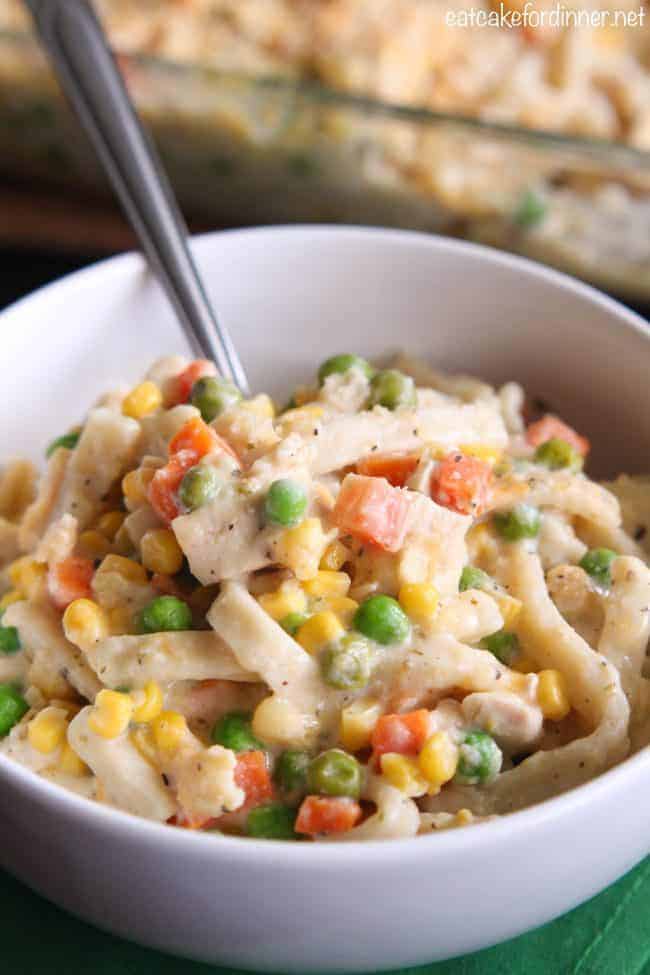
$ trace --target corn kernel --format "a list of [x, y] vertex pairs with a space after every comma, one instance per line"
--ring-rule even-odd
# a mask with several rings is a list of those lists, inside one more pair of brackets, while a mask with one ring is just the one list
[[142, 562], [145, 568], [152, 572], [172, 576], [179, 572], [183, 564], [183, 553], [173, 532], [168, 529], [156, 529], [146, 532], [140, 543]]
[[332, 611], [322, 611], [311, 616], [299, 629], [295, 638], [300, 645], [310, 654], [314, 654], [341, 636], [345, 631], [337, 616]]
[[98, 735], [107, 739], [116, 738], [127, 729], [132, 716], [134, 706], [130, 695], [116, 691], [104, 689], [97, 694], [94, 706], [88, 719], [89, 728]]
[[132, 510], [144, 504], [147, 500], [147, 491], [155, 472], [155, 468], [151, 467], [141, 467], [127, 473], [122, 480], [121, 486], [124, 497], [128, 507]]
[[124, 557], [129, 557], [135, 554], [135, 547], [133, 541], [125, 523], [118, 529], [113, 542], [113, 549], [115, 553]]
[[290, 745], [303, 739], [306, 730], [304, 714], [289, 702], [273, 695], [264, 699], [257, 707], [253, 715], [252, 728], [254, 734], [269, 744]]
[[341, 743], [346, 750], [356, 752], [370, 745], [372, 732], [377, 721], [381, 714], [381, 705], [376, 701], [359, 699], [349, 706], [343, 709], [340, 716], [339, 736]]
[[468, 825], [473, 821], [474, 817], [473, 813], [468, 808], [461, 808], [457, 813], [455, 819], [455, 825], [460, 826], [458, 827]]
[[24, 596], [18, 590], [14, 589], [7, 592], [0, 598], [0, 611], [3, 611], [16, 602], [23, 600]]
[[161, 391], [157, 385], [151, 381], [147, 380], [135, 387], [124, 399], [122, 405], [122, 413], [126, 416], [135, 419], [139, 419], [156, 411], [162, 406], [163, 399]]
[[523, 605], [521, 601], [510, 596], [504, 593], [496, 592], [490, 592], [490, 594], [497, 604], [503, 619], [504, 629], [511, 629], [516, 622], [521, 612]]
[[274, 620], [278, 621], [291, 613], [304, 613], [307, 608], [307, 599], [303, 589], [291, 579], [281, 585], [277, 590], [259, 596], [258, 601], [263, 608]]
[[82, 533], [79, 537], [77, 545], [77, 552], [84, 557], [94, 560], [104, 558], [111, 550], [111, 544], [105, 535], [97, 530], [90, 529]]
[[444, 731], [438, 731], [429, 738], [421, 750], [418, 757], [418, 764], [421, 771], [428, 783], [428, 790], [431, 795], [437, 793], [442, 785], [451, 780], [455, 774], [458, 763], [459, 753], [458, 747], [452, 740], [448, 733]]
[[480, 444], [469, 444], [460, 446], [460, 453], [471, 456], [483, 461], [493, 467], [502, 459], [503, 452], [500, 448], [492, 447]]
[[46, 707], [35, 716], [29, 723], [27, 729], [27, 735], [30, 745], [37, 751], [43, 754], [50, 754], [62, 745], [66, 738], [67, 728], [67, 715], [65, 711], [52, 707]]
[[314, 576], [303, 583], [304, 590], [312, 597], [345, 597], [349, 591], [351, 580], [347, 574], [342, 572], [326, 570], [319, 570]]
[[306, 422], [311, 422], [322, 417], [324, 413], [324, 407], [310, 404], [286, 411], [281, 415], [280, 420], [283, 425], [292, 426]]
[[47, 573], [47, 565], [38, 562], [28, 556], [24, 556], [13, 562], [8, 569], [9, 578], [13, 586], [25, 598], [33, 598], [44, 581]]
[[469, 561], [473, 563], [477, 563], [483, 560], [489, 560], [498, 556], [498, 542], [491, 526], [486, 523], [482, 523], [472, 527], [468, 532], [466, 538], [468, 551]]
[[142, 585], [147, 584], [147, 574], [145, 568], [139, 563], [135, 561], [116, 554], [109, 554], [103, 560], [97, 571], [99, 573], [116, 573], [120, 575], [125, 579], [131, 582]]
[[172, 754], [180, 748], [184, 738], [188, 731], [186, 720], [180, 713], [171, 711], [162, 711], [151, 723], [155, 744], [159, 750], [168, 754]]
[[102, 608], [94, 601], [86, 598], [79, 598], [68, 605], [63, 616], [63, 629], [68, 640], [84, 650], [108, 636], [109, 626], [106, 615]]
[[409, 617], [418, 622], [424, 623], [432, 619], [437, 612], [439, 601], [439, 593], [435, 586], [429, 583], [405, 583], [399, 588], [398, 599], [400, 604]]
[[549, 670], [539, 671], [538, 678], [537, 697], [539, 705], [545, 718], [554, 721], [559, 721], [568, 715], [571, 709], [564, 676], [559, 670]]
[[407, 796], [413, 797], [422, 796], [428, 792], [428, 783], [422, 774], [416, 761], [410, 757], [395, 753], [384, 753], [381, 757], [380, 762], [381, 772], [385, 779], [395, 788]]
[[298, 579], [303, 580], [310, 579], [316, 574], [322, 556], [327, 544], [327, 538], [323, 531], [321, 522], [319, 518], [312, 517], [305, 519], [298, 525], [283, 532], [277, 543], [277, 557], [279, 562], [291, 568]]
[[114, 540], [117, 533], [122, 526], [126, 517], [126, 512], [115, 510], [106, 513], [100, 517], [97, 523], [97, 530], [103, 534], [110, 541]]
[[158, 757], [156, 744], [152, 730], [150, 725], [139, 725], [132, 730], [129, 735], [129, 739], [136, 748], [142, 757], [152, 765], [157, 765]]
[[131, 696], [135, 706], [132, 717], [133, 721], [140, 723], [146, 723], [151, 721], [159, 715], [163, 707], [163, 695], [160, 687], [155, 681], [148, 681], [145, 685], [143, 689], [132, 692]]
[[339, 619], [345, 628], [350, 628], [355, 614], [360, 604], [347, 596], [330, 597], [327, 601], [327, 608], [333, 612]]
[[319, 567], [322, 570], [338, 572], [345, 563], [351, 559], [351, 551], [339, 540], [336, 540], [328, 546], [323, 555]]
[[90, 772], [88, 767], [77, 754], [67, 741], [63, 746], [59, 762], [59, 767], [61, 771], [74, 777], [82, 777]]
[[263, 419], [273, 419], [275, 415], [275, 407], [270, 397], [266, 394], [260, 394], [241, 403], [240, 407], [251, 413]]

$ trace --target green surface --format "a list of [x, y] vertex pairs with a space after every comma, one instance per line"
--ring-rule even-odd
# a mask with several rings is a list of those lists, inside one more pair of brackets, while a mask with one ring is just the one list
[[[468, 957], [409, 970], [415, 975], [558, 975], [650, 975], [650, 863], [649, 859], [598, 897], [562, 918], [532, 933]], [[107, 935], [70, 917], [40, 898], [9, 876], [0, 871], [0, 937], [3, 948], [3, 970], [28, 975], [78, 975], [201, 975], [207, 973], [227, 975], [233, 971], [177, 959], [135, 946]]]

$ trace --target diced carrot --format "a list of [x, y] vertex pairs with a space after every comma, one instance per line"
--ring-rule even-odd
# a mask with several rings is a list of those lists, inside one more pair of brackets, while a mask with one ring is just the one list
[[491, 467], [480, 459], [454, 452], [440, 461], [431, 478], [431, 497], [439, 504], [461, 514], [469, 514], [477, 516], [483, 513], [489, 505], [493, 475]]
[[182, 828], [193, 830], [198, 830], [210, 827], [218, 822], [217, 818], [211, 817], [197, 816], [193, 814], [189, 814], [182, 812], [171, 816], [167, 821], [168, 824]]
[[230, 455], [239, 463], [237, 455], [228, 442], [221, 437], [199, 417], [194, 417], [187, 421], [170, 442], [168, 448], [170, 458], [182, 451], [188, 451], [193, 453], [195, 463], [207, 454], [218, 449], [222, 450]]
[[573, 428], [566, 424], [558, 417], [552, 414], [546, 414], [539, 420], [530, 424], [526, 432], [526, 441], [535, 448], [552, 439], [557, 438], [569, 443], [583, 458], [590, 452], [590, 441], [576, 432]]
[[429, 731], [429, 713], [425, 708], [402, 714], [388, 714], [379, 718], [372, 733], [371, 740], [374, 758], [378, 760], [383, 753], [396, 753], [404, 755], [415, 755], [419, 753], [427, 738]]
[[361, 475], [385, 478], [393, 487], [403, 487], [418, 465], [418, 455], [408, 454], [395, 455], [374, 453], [362, 458], [357, 464], [357, 473]]
[[391, 486], [385, 478], [349, 474], [343, 481], [332, 515], [332, 520], [344, 533], [348, 532], [389, 552], [397, 552], [402, 547], [406, 533], [409, 505], [405, 493], [400, 489]]
[[243, 809], [262, 803], [273, 796], [273, 787], [265, 753], [260, 750], [240, 752], [237, 756], [237, 762], [234, 775], [235, 783], [244, 791], [246, 796]]
[[180, 450], [170, 458], [166, 465], [156, 471], [148, 487], [147, 496], [152, 507], [162, 520], [168, 523], [174, 520], [181, 512], [181, 507], [178, 500], [177, 493], [184, 475], [196, 462], [196, 455], [191, 450]]
[[310, 795], [305, 798], [300, 807], [295, 825], [295, 832], [303, 834], [314, 835], [346, 832], [355, 826], [361, 818], [362, 814], [361, 806], [354, 799], [347, 797], [325, 797]]
[[205, 376], [212, 376], [216, 374], [216, 369], [213, 363], [207, 360], [194, 360], [180, 373], [171, 380], [168, 387], [166, 399], [166, 405], [170, 407], [184, 403], [189, 400], [193, 386], [199, 379]]
[[51, 565], [48, 572], [48, 588], [51, 599], [59, 609], [64, 609], [73, 601], [80, 598], [88, 598], [92, 597], [91, 583], [94, 573], [94, 564], [90, 559], [79, 557], [69, 557]]

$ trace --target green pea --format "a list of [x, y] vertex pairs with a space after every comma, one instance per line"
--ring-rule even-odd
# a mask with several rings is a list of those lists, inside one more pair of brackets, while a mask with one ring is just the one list
[[488, 650], [504, 664], [509, 665], [514, 661], [519, 654], [519, 642], [516, 634], [505, 630], [500, 630], [484, 638], [480, 644], [482, 648]]
[[513, 214], [514, 222], [524, 229], [532, 228], [543, 220], [547, 211], [546, 201], [535, 191], [528, 189], [522, 195]]
[[410, 624], [408, 618], [397, 601], [391, 597], [382, 594], [370, 596], [360, 605], [355, 614], [353, 622], [354, 628], [367, 637], [383, 645], [402, 642], [406, 639], [410, 631]]
[[360, 689], [366, 686], [369, 680], [371, 672], [372, 648], [366, 639], [358, 634], [351, 633], [346, 635], [336, 644], [327, 648], [320, 658], [321, 672], [326, 683], [331, 687], [342, 690]]
[[229, 712], [221, 717], [214, 726], [211, 733], [211, 739], [213, 743], [221, 745], [236, 752], [263, 749], [263, 745], [253, 734], [251, 728], [251, 718], [249, 714], [242, 712]]
[[136, 617], [136, 625], [141, 633], [151, 633], [169, 631], [182, 631], [192, 629], [192, 614], [189, 606], [183, 601], [174, 596], [167, 595], [154, 598]]
[[226, 380], [212, 376], [206, 376], [197, 380], [192, 388], [191, 397], [191, 403], [199, 410], [204, 421], [209, 423], [226, 410], [241, 401], [242, 395], [238, 388]]
[[412, 378], [394, 369], [389, 369], [378, 372], [371, 381], [370, 406], [380, 405], [390, 410], [395, 410], [401, 407], [416, 407], [417, 399], [415, 384]]
[[611, 583], [611, 567], [612, 563], [617, 556], [617, 553], [607, 548], [597, 548], [588, 551], [579, 562], [579, 566], [586, 572], [601, 586], [608, 587]]
[[288, 527], [298, 524], [304, 516], [308, 501], [306, 492], [303, 486], [294, 480], [284, 478], [274, 481], [269, 488], [264, 504], [264, 518], [267, 524]]
[[17, 628], [13, 626], [3, 626], [1, 622], [4, 611], [0, 611], [0, 654], [9, 655], [21, 650], [21, 642]]
[[515, 541], [525, 538], [533, 538], [538, 535], [541, 523], [540, 515], [538, 509], [525, 503], [520, 503], [507, 512], [498, 513], [494, 515], [494, 524], [499, 534], [504, 538], [510, 541]]
[[553, 438], [540, 444], [535, 453], [535, 460], [553, 470], [568, 468], [575, 471], [580, 470], [583, 464], [583, 458], [568, 442], [559, 438]]
[[305, 790], [309, 766], [311, 761], [308, 752], [296, 749], [287, 749], [278, 756], [274, 771], [274, 779], [278, 786], [286, 793], [292, 793]]
[[59, 448], [64, 448], [72, 451], [76, 446], [80, 438], [80, 432], [75, 432], [62, 435], [50, 443], [46, 450], [46, 458], [50, 458], [53, 453]]
[[282, 619], [280, 621], [280, 626], [288, 633], [292, 636], [294, 636], [303, 624], [309, 618], [307, 614], [296, 612], [291, 612]]
[[179, 497], [182, 504], [188, 511], [193, 511], [205, 505], [216, 497], [222, 486], [222, 481], [216, 470], [211, 467], [198, 465], [189, 469], [182, 479], [179, 491]]
[[321, 386], [328, 376], [334, 374], [343, 374], [353, 368], [360, 369], [369, 380], [372, 378], [374, 371], [371, 365], [363, 358], [353, 354], [340, 354], [329, 358], [323, 362], [318, 371], [318, 379]]
[[463, 568], [459, 582], [459, 591], [463, 592], [472, 589], [481, 589], [488, 585], [490, 580], [488, 575], [483, 571], [473, 566], [468, 565]]
[[29, 710], [29, 706], [23, 697], [12, 684], [0, 684], [0, 738], [5, 737], [14, 725], [18, 723], [25, 713]]
[[502, 763], [502, 753], [492, 736], [482, 731], [473, 731], [466, 734], [460, 748], [460, 755], [455, 778], [456, 783], [469, 785], [486, 784], [494, 780], [500, 771]]
[[249, 812], [246, 823], [246, 831], [250, 837], [262, 839], [289, 840], [299, 839], [294, 829], [296, 814], [295, 810], [279, 802], [273, 802], [255, 807]]
[[358, 799], [361, 789], [361, 768], [358, 761], [341, 749], [332, 749], [324, 752], [311, 762], [308, 772], [308, 788], [310, 792], [331, 796], [346, 796]]

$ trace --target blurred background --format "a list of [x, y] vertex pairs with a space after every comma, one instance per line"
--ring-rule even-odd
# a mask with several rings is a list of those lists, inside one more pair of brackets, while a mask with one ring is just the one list
[[[650, 12], [641, 0], [515, 0], [97, 0], [96, 4], [133, 97], [161, 153], [192, 230], [292, 221], [367, 223], [432, 231], [479, 241], [541, 260], [592, 282], [646, 313], [650, 312]], [[0, 0], [0, 304], [83, 263], [132, 246], [132, 236], [32, 37], [30, 23], [18, 0]]]

